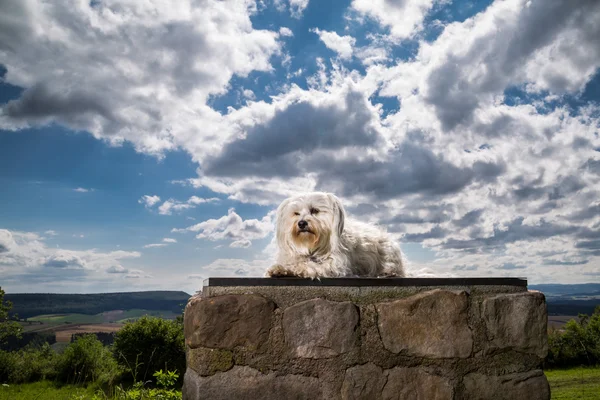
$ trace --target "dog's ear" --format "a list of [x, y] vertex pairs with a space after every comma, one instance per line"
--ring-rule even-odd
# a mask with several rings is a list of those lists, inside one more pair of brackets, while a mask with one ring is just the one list
[[333, 222], [335, 227], [337, 227], [337, 232], [338, 236], [341, 236], [344, 228], [345, 218], [345, 211], [341, 202], [338, 197], [332, 194], [327, 194], [333, 206], [333, 210], [334, 220]]
[[286, 232], [285, 231], [286, 228], [283, 222], [285, 213], [285, 209], [291, 200], [288, 198], [283, 201], [279, 206], [276, 213], [276, 227], [277, 231], [276, 233], [277, 237], [277, 241], [281, 244], [284, 240]]

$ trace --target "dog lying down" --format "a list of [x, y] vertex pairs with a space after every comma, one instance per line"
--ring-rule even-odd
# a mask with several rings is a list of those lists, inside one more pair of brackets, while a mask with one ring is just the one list
[[276, 263], [267, 270], [265, 276], [272, 277], [294, 276], [307, 278], [336, 277], [404, 277], [404, 257], [398, 245], [383, 231], [371, 225], [347, 219], [341, 201], [331, 193], [314, 192], [289, 198], [283, 201], [277, 211], [276, 239], [279, 250]]

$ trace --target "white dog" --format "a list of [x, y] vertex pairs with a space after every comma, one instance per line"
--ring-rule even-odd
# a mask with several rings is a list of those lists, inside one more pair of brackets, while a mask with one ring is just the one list
[[392, 276], [404, 277], [404, 265], [402, 252], [397, 244], [390, 239], [386, 233], [374, 227], [357, 221], [347, 220], [343, 206], [337, 197], [327, 193], [316, 192], [301, 195], [283, 200], [277, 211], [277, 224], [276, 237], [279, 251], [276, 263], [266, 271], [265, 275], [270, 277], [295, 276], [311, 278], [360, 276], [367, 277]]

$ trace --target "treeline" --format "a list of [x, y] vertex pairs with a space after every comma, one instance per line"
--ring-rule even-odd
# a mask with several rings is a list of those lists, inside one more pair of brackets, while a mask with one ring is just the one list
[[579, 314], [579, 321], [573, 320], [568, 321], [562, 329], [551, 329], [548, 333], [548, 343], [549, 351], [546, 360], [546, 367], [551, 368], [559, 368], [586, 365], [591, 366], [600, 365], [600, 306], [597, 306], [592, 315]]
[[44, 314], [62, 314], [75, 313], [93, 315], [106, 311], [135, 309], [156, 310], [168, 310], [174, 313], [181, 313], [190, 296], [186, 292], [176, 291], [147, 291], [141, 292], [106, 293], [98, 294], [5, 294], [5, 300], [12, 302], [11, 316], [16, 314], [23, 319]]
[[3, 343], [0, 343], [0, 350], [13, 351], [23, 348], [27, 346], [34, 347], [41, 347], [44, 343], [48, 343], [50, 345], [56, 343], [56, 334], [53, 332], [25, 332], [18, 335], [6, 337]]

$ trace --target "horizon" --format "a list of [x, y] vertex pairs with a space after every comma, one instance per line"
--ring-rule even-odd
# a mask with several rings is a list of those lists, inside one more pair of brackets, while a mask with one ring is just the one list
[[529, 285], [600, 283], [600, 48], [600, 2], [521, 0], [413, 0], [402, 2], [347, 0], [326, 5], [312, 0], [287, 0], [182, 2], [166, 6], [160, 2], [90, 1], [52, 4], [31, 0], [0, 5], [0, 195], [0, 286], [9, 293], [99, 293], [162, 290], [195, 293], [207, 277], [259, 277], [273, 262], [276, 248], [273, 235], [276, 207], [284, 198], [302, 191], [328, 191], [340, 196], [349, 216], [384, 227], [398, 241], [409, 262], [408, 273], [428, 277], [526, 277]]

